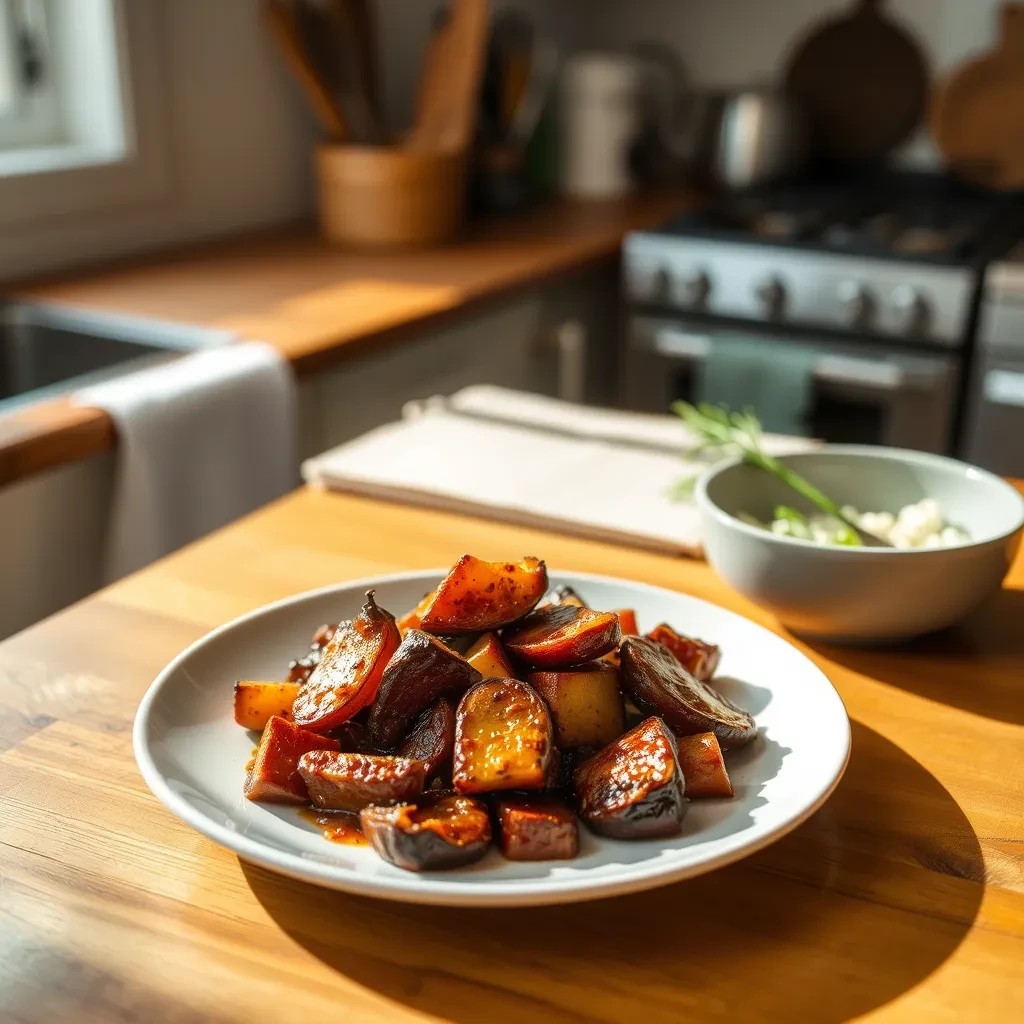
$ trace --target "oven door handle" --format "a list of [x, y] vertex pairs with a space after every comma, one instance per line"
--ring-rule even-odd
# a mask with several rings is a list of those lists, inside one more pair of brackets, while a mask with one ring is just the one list
[[[827, 383], [858, 386], [886, 392], [900, 392], [929, 390], [947, 380], [948, 373], [943, 363], [925, 359], [900, 362], [862, 359], [858, 357], [822, 352], [815, 360], [811, 369], [814, 380]], [[656, 327], [647, 335], [649, 347], [658, 354], [673, 359], [698, 363], [708, 356], [714, 336], [670, 327]]]

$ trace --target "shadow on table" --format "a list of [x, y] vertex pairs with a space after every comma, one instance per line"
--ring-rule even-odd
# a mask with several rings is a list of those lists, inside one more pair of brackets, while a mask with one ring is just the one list
[[582, 1020], [673, 1022], [695, 1016], [704, 1019], [779, 1019], [824, 1022], [845, 1021], [891, 1001], [922, 982], [956, 950], [976, 916], [983, 889], [962, 879], [983, 880], [984, 865], [976, 836], [953, 798], [922, 766], [876, 732], [854, 722], [853, 752], [847, 774], [826, 806], [794, 833], [744, 862], [667, 888], [589, 903], [539, 908], [472, 910], [391, 903], [328, 891], [242, 863], [251, 891], [287, 934], [339, 974], [405, 1007], [459, 1023]]
[[882, 682], [981, 716], [1016, 724], [1024, 724], [1024, 590], [1004, 589], [984, 604], [960, 625], [889, 648], [848, 648], [807, 640], [803, 641], [821, 655], [847, 668]]

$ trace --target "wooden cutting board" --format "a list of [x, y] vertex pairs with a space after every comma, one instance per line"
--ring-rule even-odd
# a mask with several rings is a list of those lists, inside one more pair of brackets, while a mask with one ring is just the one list
[[933, 99], [929, 122], [935, 141], [947, 164], [958, 176], [988, 187], [1007, 190], [1024, 189], [1024, 4], [1007, 4], [1002, 10], [1002, 36], [993, 51], [963, 65], [937, 86]]
[[788, 65], [785, 91], [799, 103], [808, 118], [814, 153], [831, 159], [873, 159], [884, 155], [909, 138], [921, 120], [927, 104], [928, 69], [923, 54], [911, 36], [882, 12], [883, 0], [857, 0], [851, 9], [814, 29], [795, 46]]

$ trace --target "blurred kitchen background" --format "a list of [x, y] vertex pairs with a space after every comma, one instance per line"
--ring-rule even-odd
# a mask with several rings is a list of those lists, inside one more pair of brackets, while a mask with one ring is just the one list
[[114, 429], [68, 395], [169, 355], [214, 349], [238, 337], [271, 342], [297, 376], [295, 482], [299, 462], [400, 418], [407, 403], [484, 384], [630, 412], [664, 413], [675, 398], [754, 405], [766, 428], [781, 435], [910, 447], [955, 455], [1008, 476], [1024, 473], [1024, 12], [995, 0], [567, 0], [485, 4], [455, 0], [447, 16], [430, 0], [273, 0], [0, 0], [0, 498], [4, 636], [111, 579], [107, 549], [126, 446], [112, 453]]

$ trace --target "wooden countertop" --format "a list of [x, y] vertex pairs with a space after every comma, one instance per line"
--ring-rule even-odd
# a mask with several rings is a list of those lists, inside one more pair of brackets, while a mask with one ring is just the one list
[[[142, 316], [227, 329], [276, 345], [302, 376], [352, 356], [397, 341], [428, 324], [454, 316], [477, 304], [616, 258], [623, 236], [629, 231], [658, 225], [698, 201], [693, 192], [673, 189], [610, 203], [552, 202], [517, 218], [474, 224], [464, 239], [439, 249], [403, 254], [359, 254], [328, 247], [308, 228], [196, 248], [180, 254], [18, 287], [12, 297], [57, 303], [110, 314]], [[46, 468], [106, 450], [117, 441], [113, 424], [103, 411], [77, 409], [64, 399], [0, 416], [0, 486]]]
[[135, 709], [151, 679], [178, 651], [212, 627], [254, 607], [300, 590], [372, 574], [445, 564], [467, 549], [487, 558], [535, 551], [556, 568], [596, 571], [677, 588], [741, 612], [772, 628], [767, 616], [723, 587], [706, 565], [543, 532], [308, 490], [295, 494], [0, 645], [0, 1018], [21, 1021], [304, 1021], [334, 1018], [379, 1022], [645, 1021], [720, 1020], [959, 1022], [1009, 1020], [1019, 1005], [1024, 954], [1024, 644], [1024, 554], [1001, 594], [958, 630], [890, 652], [801, 645], [837, 685], [853, 722], [853, 750], [848, 772], [824, 808], [791, 835], [741, 863], [660, 890], [585, 904], [504, 912], [406, 906], [321, 890], [253, 868], [180, 823], [149, 794], [133, 762], [130, 733]]

